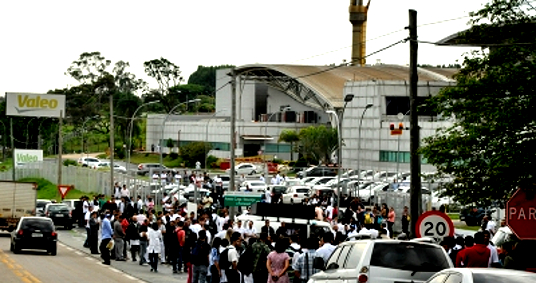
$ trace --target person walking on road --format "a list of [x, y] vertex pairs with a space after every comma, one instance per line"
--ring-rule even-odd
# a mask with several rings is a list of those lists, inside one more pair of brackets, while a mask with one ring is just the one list
[[207, 241], [206, 230], [201, 230], [198, 234], [199, 236], [197, 242], [192, 251], [193, 275], [193, 283], [206, 283], [207, 270], [209, 265], [209, 256], [211, 248]]
[[396, 216], [396, 214], [394, 208], [395, 207], [390, 207], [388, 214], [387, 221], [387, 226], [389, 233], [389, 237], [392, 238], [393, 238], [393, 228]]
[[98, 239], [99, 223], [97, 217], [97, 213], [98, 212], [95, 211], [91, 212], [91, 217], [89, 221], [90, 232], [89, 239], [89, 245], [91, 253], [92, 254], [99, 254], [98, 249]]
[[149, 260], [151, 267], [151, 272], [157, 272], [158, 266], [158, 255], [161, 251], [161, 249], [162, 235], [157, 223], [153, 223], [150, 228], [148, 232], [148, 246], [147, 251], [149, 254]]
[[148, 228], [147, 223], [148, 225], [148, 220], [146, 219], [144, 224], [143, 224], [139, 226], [140, 242], [140, 258], [139, 265], [144, 265], [142, 264], [147, 263], [147, 255], [148, 237], [147, 232], [148, 234]]
[[123, 215], [119, 215], [118, 220], [114, 222], [113, 232], [114, 244], [115, 251], [116, 261], [125, 261], [124, 256], [123, 258], [124, 240], [125, 234], [123, 228], [121, 224], [124, 218], [124, 216]]
[[101, 257], [104, 261], [102, 263], [106, 265], [110, 265], [110, 251], [107, 246], [112, 239], [113, 231], [112, 233], [112, 228], [110, 223], [110, 219], [111, 215], [107, 214], [103, 220], [102, 222], [101, 243], [99, 249], [101, 253]]

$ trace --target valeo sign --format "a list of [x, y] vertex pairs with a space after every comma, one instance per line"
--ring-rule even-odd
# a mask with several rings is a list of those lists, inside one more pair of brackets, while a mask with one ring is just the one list
[[37, 150], [19, 149], [15, 149], [14, 153], [15, 159], [15, 163], [27, 163], [43, 161], [43, 151], [41, 150]]
[[6, 93], [7, 104], [6, 107], [6, 115], [11, 116], [22, 116], [45, 117], [60, 117], [60, 112], [63, 111], [63, 116], [65, 116], [65, 95], [45, 94], [19, 93]]

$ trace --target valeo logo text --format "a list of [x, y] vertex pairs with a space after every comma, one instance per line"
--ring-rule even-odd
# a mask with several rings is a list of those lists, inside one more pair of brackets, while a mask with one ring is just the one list
[[34, 155], [26, 154], [17, 153], [19, 154], [16, 154], [16, 158], [17, 162], [36, 162], [39, 160], [38, 156]]
[[42, 98], [39, 96], [34, 97], [36, 98], [31, 98], [27, 95], [17, 95], [17, 100], [19, 109], [20, 108], [33, 108], [38, 109], [49, 110], [56, 109], [58, 106], [58, 101], [55, 99], [48, 99]]

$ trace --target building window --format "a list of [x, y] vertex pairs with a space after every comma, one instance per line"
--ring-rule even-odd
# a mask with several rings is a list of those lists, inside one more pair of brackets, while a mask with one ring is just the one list
[[[398, 152], [398, 157], [396, 151], [380, 151], [380, 156], [379, 161], [382, 162], [391, 162], [396, 163], [394, 162], [406, 163], [410, 163], [410, 152]], [[426, 158], [421, 157], [421, 163], [423, 164], [427, 164], [427, 162]]]
[[[395, 116], [399, 113], [405, 114], [408, 113], [409, 115], [410, 106], [410, 102], [409, 97], [399, 96], [385, 96], [385, 103], [386, 107], [385, 111], [386, 115], [391, 115]], [[427, 100], [431, 97], [417, 97], [418, 111], [418, 116], [437, 116], [436, 112], [428, 107], [420, 107], [426, 105]]]
[[266, 144], [266, 147], [265, 152], [268, 153], [287, 153], [291, 152], [291, 148], [289, 144]]

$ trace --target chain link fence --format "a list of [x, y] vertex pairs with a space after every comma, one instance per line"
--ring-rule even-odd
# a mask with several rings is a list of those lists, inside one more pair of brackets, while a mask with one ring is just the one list
[[[402, 232], [402, 224], [401, 220], [404, 208], [404, 206], [410, 207], [410, 193], [385, 192], [377, 192], [376, 194], [378, 198], [378, 204], [387, 204], [388, 208], [393, 207], [395, 211], [396, 216], [395, 221], [393, 228], [394, 232], [398, 233]], [[424, 194], [422, 196], [422, 210], [423, 212], [427, 211], [431, 209], [432, 199], [430, 195]], [[409, 216], [414, 217], [413, 214]]]

